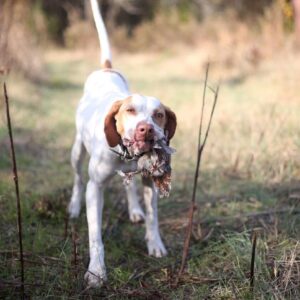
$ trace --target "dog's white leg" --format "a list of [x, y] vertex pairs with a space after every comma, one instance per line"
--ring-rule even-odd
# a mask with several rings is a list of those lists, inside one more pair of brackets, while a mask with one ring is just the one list
[[[89, 286], [98, 287], [107, 279], [106, 274], [106, 270], [104, 260], [104, 248], [102, 240], [102, 214], [104, 199], [103, 197], [105, 184], [115, 173], [116, 166], [111, 161], [107, 159], [107, 153], [102, 153], [101, 158], [95, 158], [91, 157], [89, 164], [89, 175], [90, 179], [87, 185], [86, 194], [86, 207], [88, 224], [90, 259], [88, 270], [85, 275], [85, 279]], [[110, 151], [108, 149], [108, 155], [111, 155]]]
[[68, 211], [71, 218], [75, 218], [79, 216], [80, 211], [81, 207], [82, 197], [84, 186], [83, 188], [82, 171], [82, 164], [85, 154], [86, 151], [79, 134], [76, 135], [75, 141], [73, 145], [71, 156], [71, 163], [74, 170], [75, 175], [74, 176], [74, 182], [71, 200], [68, 207]]
[[156, 189], [152, 180], [148, 179], [143, 179], [144, 189], [144, 198], [146, 209], [146, 238], [148, 250], [149, 255], [152, 255], [156, 257], [160, 257], [165, 256], [167, 252], [163, 243], [160, 236], [159, 229], [158, 219], [157, 204], [157, 199], [158, 197]]
[[133, 223], [137, 223], [142, 221], [146, 218], [145, 217], [144, 213], [139, 203], [139, 198], [137, 192], [136, 181], [134, 177], [128, 185], [126, 185], [126, 189], [128, 201], [128, 207], [130, 219]]
[[98, 184], [94, 181], [90, 180], [87, 185], [86, 196], [86, 203], [88, 226], [89, 236], [89, 240], [90, 260], [88, 270], [85, 275], [85, 279], [89, 286], [95, 287], [100, 286], [106, 279], [106, 270], [104, 260], [104, 246], [103, 246], [101, 230], [102, 228], [102, 220], [103, 198], [103, 186]]

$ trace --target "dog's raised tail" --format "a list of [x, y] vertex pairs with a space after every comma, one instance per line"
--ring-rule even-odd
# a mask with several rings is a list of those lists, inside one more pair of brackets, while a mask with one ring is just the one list
[[102, 69], [103, 68], [112, 68], [112, 59], [110, 46], [108, 36], [104, 22], [100, 12], [100, 9], [98, 4], [98, 0], [90, 0], [92, 9], [92, 11], [95, 23], [98, 34], [101, 50], [101, 56], [100, 60]]

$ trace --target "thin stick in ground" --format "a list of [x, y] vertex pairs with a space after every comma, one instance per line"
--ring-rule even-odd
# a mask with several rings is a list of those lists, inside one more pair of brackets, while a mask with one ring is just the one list
[[251, 262], [250, 269], [250, 288], [253, 293], [254, 288], [255, 274], [255, 261], [256, 249], [256, 245], [257, 237], [256, 232], [253, 233], [252, 244]]
[[3, 86], [5, 103], [6, 108], [7, 124], [10, 141], [11, 151], [13, 173], [13, 177], [15, 184], [15, 188], [17, 208], [17, 221], [18, 227], [19, 249], [20, 260], [21, 274], [21, 296], [23, 300], [25, 298], [24, 283], [24, 260], [23, 249], [22, 218], [20, 201], [19, 186], [17, 166], [14, 145], [13, 136], [11, 122], [9, 106], [9, 100], [7, 90], [5, 82]]
[[206, 69], [206, 71], [203, 94], [202, 101], [201, 114], [199, 128], [198, 140], [197, 155], [197, 159], [195, 173], [194, 177], [192, 198], [188, 215], [188, 223], [182, 255], [182, 259], [180, 268], [174, 285], [177, 285], [185, 267], [188, 253], [192, 231], [193, 219], [194, 211], [196, 208], [195, 202], [197, 189], [197, 186], [200, 169], [202, 155], [208, 136], [211, 125], [212, 120], [218, 98], [219, 86], [215, 92], [214, 90], [214, 100], [207, 128], [204, 137], [203, 142], [201, 142], [202, 136], [203, 119], [206, 96], [206, 92], [209, 70], [209, 63]]

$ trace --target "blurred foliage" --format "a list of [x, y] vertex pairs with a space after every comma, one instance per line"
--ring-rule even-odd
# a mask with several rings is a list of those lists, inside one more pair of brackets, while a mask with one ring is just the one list
[[[205, 23], [208, 19], [211, 25], [219, 26], [219, 19], [223, 20], [224, 26], [234, 19], [240, 24], [244, 24], [249, 30], [262, 31], [260, 27], [263, 22], [275, 25], [278, 32], [290, 32], [295, 29], [300, 32], [300, 19], [299, 26], [294, 26], [294, 18], [297, 22], [297, 15], [294, 11], [296, 0], [154, 0], [98, 0], [101, 7], [102, 13], [109, 31], [114, 33], [112, 37], [114, 46], [130, 49], [147, 48], [153, 44], [153, 36], [157, 40], [161, 40], [160, 44], [165, 44], [165, 40], [181, 40], [187, 44], [196, 38], [200, 23]], [[89, 0], [0, 0], [0, 69], [8, 70], [12, 67], [16, 67], [23, 71], [25, 75], [39, 80], [43, 75], [41, 69], [42, 63], [37, 51], [37, 45], [44, 45], [51, 41], [63, 46], [78, 46], [90, 43], [94, 28], [92, 14]], [[130, 41], [136, 45], [127, 45]]]
[[43, 12], [45, 17], [48, 30], [48, 34], [49, 34], [51, 38], [60, 43], [63, 43], [63, 34], [69, 24], [68, 14], [68, 10], [75, 9], [83, 13], [84, 9], [84, 0], [74, 0], [70, 1], [66, 0], [31, 0], [34, 5], [39, 7]]
[[34, 22], [31, 8], [33, 2], [30, 0], [2, 0], [0, 3], [0, 74], [7, 74], [11, 68], [14, 68], [22, 71], [24, 75], [30, 79], [37, 81], [42, 80], [43, 76], [42, 64], [36, 45], [35, 37], [32, 33], [33, 29], [36, 28], [37, 23]]
[[[167, 15], [172, 11], [176, 11], [179, 17], [179, 22], [186, 22], [193, 18], [199, 22], [216, 14], [229, 10], [233, 11], [236, 17], [243, 21], [248, 21], [253, 22], [254, 19], [263, 15], [266, 9], [276, 2], [278, 2], [278, 8], [282, 11], [284, 24], [284, 28], [291, 29], [293, 24], [293, 10], [291, 0], [155, 0], [99, 0], [104, 18], [108, 26], [125, 27], [128, 37], [132, 36], [134, 29], [143, 22], [151, 20], [158, 14], [163, 14]], [[64, 34], [70, 24], [71, 15], [76, 11], [78, 21], [83, 20], [91, 20], [90, 0], [23, 0], [23, 6], [31, 10], [31, 15], [41, 13], [44, 17], [48, 34], [51, 39], [61, 44], [64, 44]], [[21, 1], [13, 0], [9, 1], [3, 0], [2, 3], [10, 2], [12, 5]], [[1, 12], [5, 13], [4, 8]]]
[[[266, 8], [277, 0], [158, 0], [154, 1], [148, 0], [99, 0], [104, 18], [110, 26], [125, 26], [128, 37], [132, 36], [134, 28], [143, 22], [153, 19], [158, 13], [168, 14], [172, 9], [178, 12], [180, 22], [185, 22], [192, 18], [201, 21], [214, 14], [222, 12], [229, 9], [233, 10], [238, 18], [242, 20], [248, 20], [253, 21], [253, 18], [263, 15]], [[60, 43], [64, 43], [64, 33], [68, 26], [70, 21], [70, 12], [76, 10], [80, 19], [91, 19], [91, 14], [89, 5], [89, 0], [73, 0], [72, 2], [67, 0], [31, 0], [32, 5], [39, 4], [45, 16], [50, 37]], [[291, 6], [284, 0], [279, 0], [287, 5], [282, 6], [285, 16], [290, 12]]]
[[281, 9], [283, 17], [283, 25], [286, 30], [290, 31], [293, 29], [294, 25], [294, 11], [292, 3], [290, 0], [279, 0], [280, 9]]

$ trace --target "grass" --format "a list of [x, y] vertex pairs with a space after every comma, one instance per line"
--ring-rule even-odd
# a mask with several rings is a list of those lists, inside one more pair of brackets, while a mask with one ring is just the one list
[[[178, 130], [172, 144], [178, 150], [173, 162], [173, 188], [170, 198], [159, 200], [161, 231], [169, 253], [169, 257], [158, 259], [147, 257], [143, 225], [135, 226], [130, 224], [120, 178], [115, 178], [106, 191], [103, 232], [109, 281], [102, 289], [87, 290], [82, 279], [88, 263], [88, 245], [85, 209], [74, 225], [67, 221], [65, 211], [70, 195], [72, 183], [72, 172], [69, 162], [70, 150], [74, 134], [74, 114], [86, 76], [98, 66], [97, 54], [53, 50], [46, 53], [48, 80], [36, 86], [16, 74], [7, 79], [19, 172], [23, 215], [24, 234], [26, 294], [33, 299], [59, 298], [66, 299], [90, 298], [129, 299], [295, 299], [300, 297], [299, 279], [300, 235], [299, 205], [300, 197], [300, 140], [298, 88], [297, 74], [300, 70], [300, 59], [291, 52], [280, 53], [247, 71], [238, 69], [230, 73], [217, 65], [212, 65], [210, 83], [214, 87], [221, 76], [222, 82], [219, 101], [204, 155], [197, 200], [197, 209], [187, 269], [176, 288], [172, 284], [180, 263], [196, 157], [197, 133], [204, 75], [203, 63], [198, 58], [199, 49], [190, 50], [187, 60], [184, 54], [169, 51], [159, 54], [117, 54], [114, 62], [128, 77], [132, 91], [156, 96], [175, 110], [178, 117]], [[11, 172], [8, 139], [3, 106], [1, 102], [0, 137], [0, 233], [0, 298], [15, 299], [18, 295], [17, 281], [19, 277], [19, 269], [14, 190]], [[256, 264], [256, 277], [253, 296], [249, 288], [251, 249], [251, 233], [254, 228], [258, 233]], [[189, 69], [192, 60], [195, 66]]]

